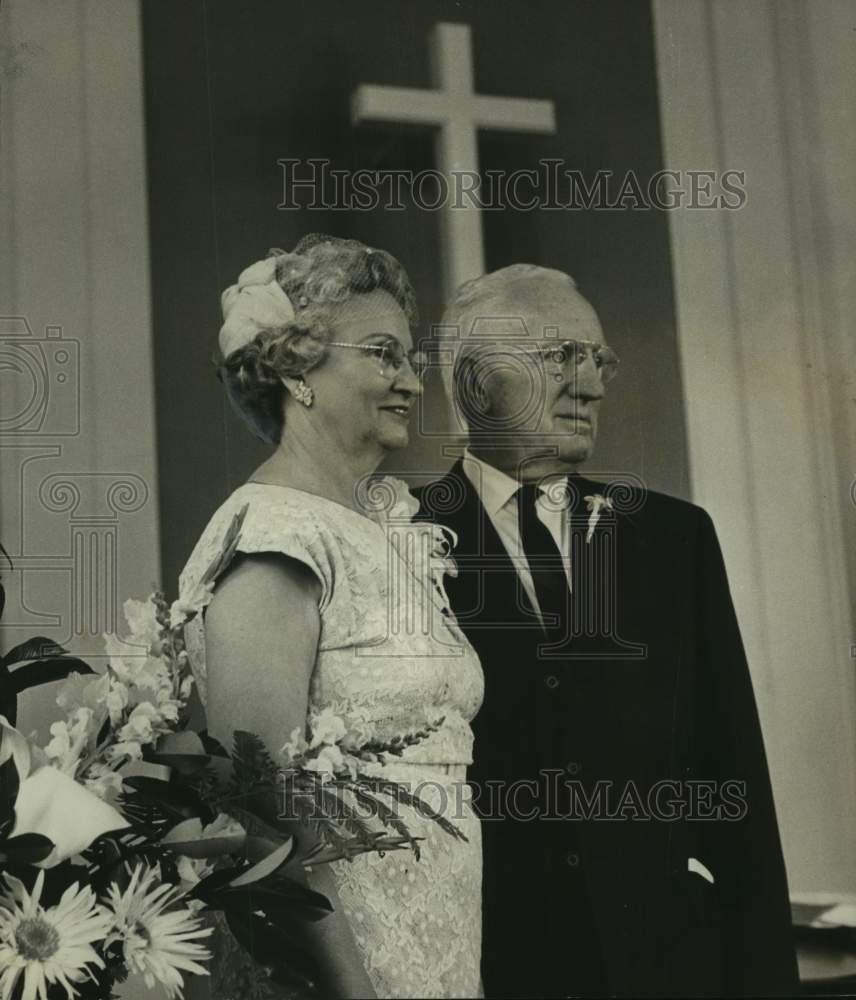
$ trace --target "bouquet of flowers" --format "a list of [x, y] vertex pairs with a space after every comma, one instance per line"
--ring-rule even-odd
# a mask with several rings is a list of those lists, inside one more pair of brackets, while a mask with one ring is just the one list
[[[305, 885], [303, 868], [368, 852], [420, 848], [393, 806], [402, 801], [441, 825], [451, 836], [463, 837], [457, 828], [396, 782], [365, 772], [367, 762], [378, 764], [428, 735], [442, 719], [385, 743], [348, 732], [332, 708], [310, 717], [306, 732], [294, 731], [288, 744], [273, 756], [254, 733], [235, 731], [231, 752], [188, 726], [188, 701], [194, 683], [184, 642], [186, 609], [157, 592], [144, 601], [126, 601], [127, 639], [106, 636], [109, 665], [99, 674], [48, 639], [36, 637], [8, 652], [0, 665], [0, 1000], [61, 997], [111, 998], [114, 985], [129, 976], [141, 976], [150, 988], [160, 983], [170, 997], [181, 997], [186, 973], [205, 974], [209, 957], [202, 911], [223, 912], [235, 937], [279, 984], [313, 988], [319, 972], [300, 932], [303, 922], [321, 920], [332, 910], [328, 900]], [[64, 679], [56, 701], [64, 716], [50, 724], [50, 741], [43, 747], [16, 729], [16, 695], [34, 685]], [[202, 585], [210, 587], [235, 546], [240, 528], [240, 514]], [[294, 838], [294, 821], [315, 836]], [[5, 598], [0, 584], [0, 616]]]

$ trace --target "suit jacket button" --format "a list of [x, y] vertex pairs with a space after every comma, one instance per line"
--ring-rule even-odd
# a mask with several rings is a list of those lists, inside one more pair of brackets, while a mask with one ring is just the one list
[[544, 682], [548, 689], [552, 690], [558, 688], [560, 682], [558, 676], [551, 674], [545, 676]]
[[567, 763], [566, 768], [567, 773], [571, 775], [576, 775], [580, 773], [581, 769], [581, 765], [576, 761], [571, 761]]
[[577, 868], [580, 863], [580, 858], [578, 854], [574, 852], [569, 852], [566, 856], [566, 862], [569, 867], [573, 868]]

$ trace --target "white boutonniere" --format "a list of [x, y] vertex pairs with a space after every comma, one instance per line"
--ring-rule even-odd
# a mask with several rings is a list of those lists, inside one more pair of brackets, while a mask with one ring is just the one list
[[593, 537], [595, 529], [600, 518], [601, 512], [604, 508], [609, 510], [613, 510], [613, 503], [611, 499], [600, 494], [593, 494], [584, 497], [589, 509], [589, 516], [586, 537], [586, 543], [590, 543]]

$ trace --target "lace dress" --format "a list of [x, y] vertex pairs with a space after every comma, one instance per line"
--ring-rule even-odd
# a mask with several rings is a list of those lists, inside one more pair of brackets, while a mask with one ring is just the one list
[[[407, 851], [366, 855], [332, 864], [338, 892], [378, 997], [469, 997], [480, 992], [481, 894], [481, 844], [479, 822], [471, 808], [464, 772], [471, 761], [472, 734], [469, 723], [481, 704], [484, 683], [478, 658], [450, 614], [442, 583], [443, 573], [451, 568], [444, 529], [411, 520], [418, 504], [402, 482], [388, 477], [375, 482], [365, 498], [367, 517], [330, 500], [291, 488], [251, 483], [238, 488], [209, 522], [180, 578], [180, 598], [187, 611], [200, 611], [211, 597], [199, 580], [223, 547], [223, 540], [235, 515], [246, 506], [237, 549], [247, 553], [279, 552], [306, 564], [320, 581], [320, 641], [310, 687], [310, 711], [332, 706], [347, 722], [380, 739], [415, 731], [442, 718], [440, 728], [382, 769], [383, 775], [408, 784], [455, 823], [469, 841], [458, 840], [404, 806], [400, 813], [414, 835], [423, 837], [420, 861]], [[213, 995], [220, 1000], [251, 995], [248, 984], [238, 982], [249, 961], [233, 941], [227, 947], [222, 938], [217, 946], [229, 954], [212, 968]], [[188, 624], [187, 642], [203, 703], [205, 699], [204, 622], [201, 613]], [[256, 975], [252, 992], [264, 997], [264, 987]]]

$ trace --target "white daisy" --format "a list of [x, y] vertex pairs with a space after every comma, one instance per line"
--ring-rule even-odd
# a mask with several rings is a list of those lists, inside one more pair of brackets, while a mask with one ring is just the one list
[[32, 892], [28, 893], [22, 882], [7, 873], [3, 875], [9, 890], [0, 894], [0, 993], [2, 1000], [10, 999], [23, 972], [23, 987], [20, 1000], [45, 1000], [48, 985], [59, 984], [64, 987], [68, 998], [76, 996], [78, 991], [71, 984], [93, 977], [89, 964], [104, 969], [104, 963], [92, 945], [102, 940], [111, 926], [109, 918], [98, 905], [90, 887], [79, 888], [77, 883], [67, 888], [56, 905], [45, 909], [40, 903], [45, 871], [39, 871]]
[[107, 906], [112, 911], [114, 930], [107, 938], [107, 945], [121, 941], [125, 965], [129, 972], [142, 975], [149, 989], [158, 982], [165, 988], [170, 998], [182, 997], [183, 979], [179, 970], [206, 975], [208, 971], [198, 963], [210, 959], [209, 951], [194, 939], [204, 937], [212, 933], [213, 928], [204, 928], [188, 908], [170, 909], [183, 892], [180, 888], [160, 881], [160, 869], [138, 864], [124, 893], [114, 883], [108, 890]]

